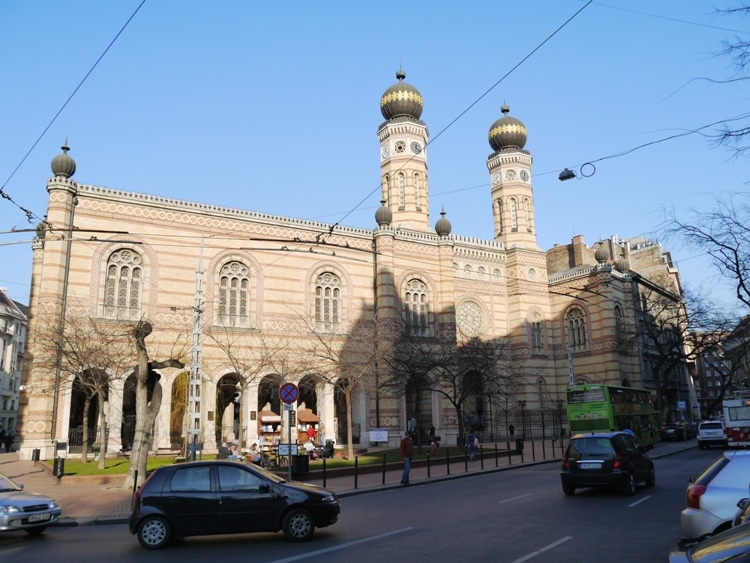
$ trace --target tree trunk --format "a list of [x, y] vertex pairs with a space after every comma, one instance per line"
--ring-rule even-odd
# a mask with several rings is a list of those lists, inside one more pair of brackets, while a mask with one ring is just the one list
[[82, 441], [81, 458], [84, 463], [88, 463], [88, 418], [91, 399], [87, 392], [84, 402], [84, 406], [82, 424]]
[[349, 460], [354, 460], [353, 434], [352, 413], [352, 393], [353, 389], [350, 385], [346, 390], [345, 394], [347, 417], [348, 446], [348, 456]]
[[106, 417], [104, 411], [104, 403], [103, 396], [100, 392], [98, 395], [99, 415], [99, 426], [98, 424], [100, 434], [99, 437], [99, 462], [98, 467], [103, 471], [106, 467], [106, 463], [105, 461], [107, 449], [107, 432]]
[[[152, 424], [149, 424], [149, 418], [153, 422], [148, 401], [148, 357], [145, 343], [145, 339], [151, 331], [151, 325], [147, 323], [139, 323], [134, 332], [138, 361], [136, 383], [136, 425], [128, 472], [125, 483], [125, 488], [133, 488], [141, 485], [145, 479], [148, 452], [150, 441]], [[160, 392], [157, 403], [156, 388], [152, 397], [152, 404], [159, 404], [161, 397]]]

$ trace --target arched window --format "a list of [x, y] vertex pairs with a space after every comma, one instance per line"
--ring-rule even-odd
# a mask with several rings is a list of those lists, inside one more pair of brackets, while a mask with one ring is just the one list
[[328, 332], [335, 332], [339, 326], [341, 321], [341, 285], [340, 278], [334, 274], [326, 271], [318, 276], [315, 283], [315, 317], [317, 329]]
[[143, 280], [142, 257], [131, 249], [122, 249], [112, 253], [107, 262], [104, 298], [104, 318], [136, 320], [141, 317], [142, 284]]
[[531, 334], [532, 354], [540, 354], [544, 353], [544, 339], [542, 319], [541, 315], [537, 312], [535, 312], [531, 315], [530, 324]]
[[510, 198], [509, 201], [511, 229], [518, 229], [518, 216], [517, 203], [515, 198]]
[[391, 180], [390, 175], [386, 174], [383, 181], [385, 186], [385, 198], [386, 202], [388, 202], [392, 201], [391, 198], [392, 194], [391, 191]]
[[497, 212], [499, 233], [502, 234], [503, 232], [503, 206], [502, 199], [498, 199], [496, 205], [497, 203]]
[[529, 198], [523, 198], [523, 205], [526, 222], [528, 232], [533, 232], [534, 228], [533, 214], [532, 209], [531, 202]]
[[625, 341], [625, 329], [623, 315], [622, 310], [619, 305], [615, 305], [614, 311], [615, 319], [615, 327], [616, 337], [618, 344], [623, 344]]
[[398, 174], [397, 178], [399, 195], [399, 209], [405, 209], [406, 185], [405, 178], [404, 174]]
[[406, 285], [406, 290], [404, 298], [407, 332], [413, 336], [429, 336], [429, 304], [426, 284], [420, 280], [416, 279], [412, 279]]
[[422, 183], [422, 179], [421, 175], [417, 173], [414, 176], [415, 200], [416, 208], [419, 209], [421, 208], [421, 201]]
[[537, 398], [538, 404], [540, 409], [544, 408], [545, 404], [546, 390], [546, 381], [542, 378], [537, 379]]
[[218, 310], [220, 323], [229, 326], [245, 327], [250, 326], [250, 268], [240, 261], [231, 261], [223, 266], [220, 271], [219, 288], [219, 297]]
[[585, 321], [585, 317], [583, 311], [577, 308], [572, 308], [567, 315], [567, 332], [568, 342], [573, 351], [579, 351], [586, 350], [587, 344]]

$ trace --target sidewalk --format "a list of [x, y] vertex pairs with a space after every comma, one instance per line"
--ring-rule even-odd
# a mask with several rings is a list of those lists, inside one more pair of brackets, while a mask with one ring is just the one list
[[[43, 463], [20, 460], [17, 453], [0, 453], [0, 472], [23, 485], [25, 490], [45, 494], [57, 500], [63, 509], [60, 524], [73, 526], [120, 523], [127, 522], [133, 491], [122, 488], [125, 475], [109, 478], [108, 484], [98, 477], [64, 477], [59, 480], [45, 471]], [[462, 478], [545, 463], [558, 463], [561, 455], [559, 446], [555, 448], [554, 456], [549, 442], [545, 443], [544, 452], [540, 442], [536, 442], [532, 452], [531, 443], [526, 441], [522, 463], [520, 454], [516, 453], [509, 457], [504, 454], [495, 459], [493, 445], [484, 448], [485, 459], [465, 462], [463, 458], [451, 459], [449, 475], [444, 457], [434, 461], [428, 466], [413, 466], [410, 475], [412, 486], [421, 486], [452, 479]], [[342, 498], [348, 496], [382, 490], [400, 488], [401, 468], [387, 468], [384, 477], [382, 467], [359, 467], [356, 479], [353, 470], [344, 475], [328, 472], [324, 486]], [[656, 459], [697, 447], [697, 442], [693, 440], [688, 442], [659, 443], [648, 455]], [[300, 479], [307, 482], [323, 485], [322, 472], [316, 471]]]

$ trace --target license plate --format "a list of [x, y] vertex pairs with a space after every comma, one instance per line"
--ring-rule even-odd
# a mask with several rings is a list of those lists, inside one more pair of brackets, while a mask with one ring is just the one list
[[578, 466], [581, 469], [599, 469], [601, 468], [601, 464], [599, 463], [579, 463]]
[[28, 517], [28, 521], [31, 522], [45, 521], [50, 519], [52, 514], [48, 513], [41, 513], [39, 514], [33, 514]]

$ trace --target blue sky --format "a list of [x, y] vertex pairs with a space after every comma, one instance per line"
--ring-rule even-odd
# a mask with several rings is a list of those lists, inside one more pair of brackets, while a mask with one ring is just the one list
[[[4, 54], [0, 108], [0, 185], [12, 201], [0, 198], [0, 283], [17, 302], [28, 303], [32, 234], [8, 232], [33, 227], [45, 212], [50, 163], [67, 137], [80, 183], [366, 228], [374, 228], [374, 213], [379, 204], [379, 100], [401, 66], [426, 100], [422, 117], [432, 134], [428, 152], [431, 222], [435, 224], [443, 207], [457, 234], [491, 239], [492, 230], [487, 133], [504, 102], [529, 131], [526, 147], [534, 157], [533, 176], [539, 247], [546, 249], [582, 234], [589, 245], [610, 235], [655, 237], [665, 209], [674, 208], [681, 217], [710, 207], [715, 198], [747, 191], [748, 164], [700, 133], [683, 136], [610, 158], [636, 147], [750, 112], [744, 83], [719, 85], [700, 78], [725, 79], [734, 75], [730, 59], [720, 55], [723, 40], [750, 39], [750, 19], [715, 15], [715, 9], [736, 5], [737, 0], [610, 0], [588, 4], [583, 0], [467, 1], [290, 2], [147, 0], [133, 17], [142, 0], [74, 1], [10, 0], [0, 3], [0, 49]], [[703, 256], [666, 240], [688, 288], [712, 287], [714, 295], [726, 297]], [[596, 173], [584, 179], [559, 182], [559, 171], [595, 161]], [[76, 88], [131, 16], [131, 21], [76, 92]], [[14, 203], [34, 212], [33, 224]], [[43, 133], [74, 91], [75, 95]]]

